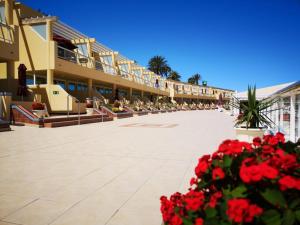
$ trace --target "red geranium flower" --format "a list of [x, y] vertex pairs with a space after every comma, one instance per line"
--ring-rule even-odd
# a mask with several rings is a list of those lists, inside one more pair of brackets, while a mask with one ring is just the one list
[[252, 222], [255, 216], [261, 215], [263, 211], [260, 207], [256, 206], [258, 205], [250, 204], [248, 199], [232, 199], [227, 202], [228, 207], [226, 213], [231, 220], [237, 223], [247, 222], [248, 223]]
[[203, 221], [204, 222], [202, 218], [197, 218], [195, 221], [195, 225], [203, 225]]
[[225, 177], [225, 173], [223, 171], [220, 167], [215, 167], [217, 168], [214, 168], [212, 172], [212, 176], [213, 180], [219, 179], [223, 179]]
[[203, 192], [199, 192], [192, 190], [191, 190], [185, 195], [184, 196], [184, 201], [186, 204], [186, 209], [189, 210], [195, 211], [199, 209], [204, 203], [204, 194]]
[[211, 197], [208, 205], [212, 208], [216, 208], [215, 207], [217, 203], [217, 200], [222, 197], [222, 192], [219, 191], [213, 194], [212, 195]]
[[261, 146], [262, 142], [261, 138], [257, 137], [256, 136], [253, 140], [253, 145], [257, 147]]
[[170, 223], [170, 225], [181, 225], [183, 222], [181, 218], [177, 215], [174, 215], [171, 220]]
[[281, 178], [278, 182], [280, 186], [280, 189], [283, 191], [287, 189], [295, 189], [300, 190], [300, 180], [292, 177], [290, 176], [285, 176]]

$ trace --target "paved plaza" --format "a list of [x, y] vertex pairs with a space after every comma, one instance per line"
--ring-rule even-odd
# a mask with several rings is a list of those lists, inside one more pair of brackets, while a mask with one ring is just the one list
[[169, 195], [177, 191], [185, 192], [198, 159], [201, 155], [213, 152], [224, 138], [234, 138], [233, 118], [223, 112], [211, 111], [181, 111], [177, 112], [129, 118], [110, 122], [58, 128], [12, 127], [14, 131], [0, 133], [0, 225], [11, 225], [15, 224], [30, 225], [141, 225], [161, 225], [160, 204], [159, 199], [161, 195]]

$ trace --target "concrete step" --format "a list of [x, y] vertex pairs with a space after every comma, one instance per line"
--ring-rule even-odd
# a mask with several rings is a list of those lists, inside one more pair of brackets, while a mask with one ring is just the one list
[[[78, 125], [78, 119], [74, 119], [73, 117], [73, 120], [58, 121], [52, 122], [46, 122], [44, 123], [44, 127], [52, 128], [57, 127], [70, 126], [74, 125]], [[80, 120], [80, 124], [97, 123], [102, 122], [102, 118], [100, 117], [101, 118], [96, 117], [98, 118], [81, 118]], [[104, 117], [103, 118], [103, 122], [111, 121], [114, 119], [106, 116]]]
[[[78, 118], [77, 114], [76, 116], [74, 115], [72, 115], [68, 117], [66, 116], [54, 117], [44, 118], [44, 123], [62, 122], [66, 121], [70, 121], [77, 120]], [[101, 118], [102, 120], [102, 115], [96, 114], [92, 115], [89, 115], [91, 116], [85, 115], [80, 115], [80, 118], [83, 119], [94, 119]], [[103, 115], [103, 118], [107, 118], [109, 116], [107, 115]]]

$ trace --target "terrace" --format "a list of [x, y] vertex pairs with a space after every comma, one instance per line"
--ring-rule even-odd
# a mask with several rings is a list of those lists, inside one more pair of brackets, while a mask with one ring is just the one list
[[12, 127], [13, 132], [0, 133], [0, 224], [7, 225], [16, 224], [29, 225], [72, 225], [76, 224], [85, 225], [105, 224], [110, 225], [148, 225], [161, 224], [160, 203], [159, 199], [161, 195], [169, 195], [174, 192], [186, 190], [189, 180], [193, 173], [199, 157], [212, 152], [222, 140], [234, 137], [232, 117], [226, 114], [215, 111], [194, 111], [151, 115], [144, 117], [135, 117], [102, 124], [93, 124], [57, 129], [35, 129], [31, 127]]

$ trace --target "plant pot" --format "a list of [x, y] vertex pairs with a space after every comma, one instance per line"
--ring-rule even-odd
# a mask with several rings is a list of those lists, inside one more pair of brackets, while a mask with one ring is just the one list
[[257, 137], [261, 137], [262, 138], [264, 134], [265, 130], [266, 129], [258, 128], [244, 128], [238, 127], [240, 128], [235, 128], [236, 134], [236, 138], [240, 141], [252, 142], [253, 138]]
[[33, 114], [35, 115], [39, 118], [44, 118], [46, 115], [46, 110], [32, 110]]
[[93, 115], [93, 113], [94, 109], [92, 108], [86, 108], [86, 112], [88, 116]]

